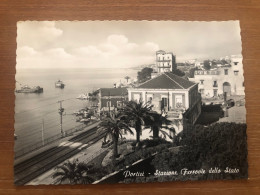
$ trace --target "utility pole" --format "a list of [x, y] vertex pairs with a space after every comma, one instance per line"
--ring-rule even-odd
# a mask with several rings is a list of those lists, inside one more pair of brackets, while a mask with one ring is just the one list
[[109, 108], [109, 116], [111, 114], [110, 111], [110, 106], [111, 102], [110, 95], [110, 91], [109, 94], [109, 98], [108, 102]]
[[62, 102], [65, 100], [61, 100], [57, 102], [60, 103], [59, 113], [60, 115], [60, 129], [62, 137], [64, 137], [64, 133], [62, 125], [62, 118], [64, 110], [63, 106], [62, 108]]
[[45, 145], [44, 140], [44, 117], [42, 120], [42, 146], [44, 146]]

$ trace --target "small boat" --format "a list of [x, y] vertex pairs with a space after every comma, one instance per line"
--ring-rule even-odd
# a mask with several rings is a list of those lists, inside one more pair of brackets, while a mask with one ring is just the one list
[[90, 119], [88, 118], [82, 118], [80, 121], [81, 123], [84, 122], [82, 123], [86, 122], [90, 122]]
[[43, 88], [39, 86], [33, 87], [32, 88], [26, 85], [24, 86], [22, 86], [21, 89], [15, 91], [18, 93], [42, 93], [43, 92]]
[[85, 100], [89, 99], [89, 96], [85, 94], [82, 94], [80, 95], [75, 99], [83, 100]]
[[55, 87], [58, 88], [64, 88], [65, 84], [60, 80], [59, 80], [55, 82]]
[[80, 109], [79, 111], [75, 111], [73, 114], [77, 116], [81, 115], [82, 116], [86, 115], [87, 114], [89, 109], [87, 108], [83, 108], [85, 109]]

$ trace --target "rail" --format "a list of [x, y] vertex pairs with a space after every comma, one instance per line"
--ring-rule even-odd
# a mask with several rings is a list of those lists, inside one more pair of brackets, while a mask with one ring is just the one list
[[[60, 139], [65, 138], [59, 133], [44, 140], [44, 144], [41, 142], [39, 142], [35, 144], [30, 145], [15, 152], [15, 159], [16, 159], [30, 153], [46, 146]], [[69, 129], [65, 131], [64, 130], [65, 137], [71, 135], [76, 132], [81, 131], [85, 128], [88, 127], [84, 124], [81, 124], [73, 128]], [[97, 121], [91, 121], [92, 122], [88, 123], [88, 126], [94, 124]]]
[[[60, 148], [54, 148], [51, 153], [47, 152], [48, 153], [45, 152], [43, 156], [39, 157], [42, 159], [36, 158], [34, 158], [33, 167], [32, 165], [28, 166], [25, 162], [22, 166], [22, 170], [18, 174], [15, 174], [15, 184], [18, 185], [23, 185], [31, 181], [40, 175], [54, 167], [59, 164], [65, 161], [80, 152], [79, 146], [77, 147], [68, 147], [62, 148], [60, 151]], [[85, 138], [80, 136], [79, 135], [78, 140], [74, 140], [76, 141], [81, 140], [82, 144], [91, 143], [95, 143], [99, 140], [103, 138], [105, 134], [101, 134], [97, 138], [95, 133], [90, 136], [85, 135]], [[85, 132], [83, 133], [88, 133], [89, 131]], [[17, 173], [17, 168], [15, 172], [16, 173]], [[55, 155], [52, 154], [54, 153]]]

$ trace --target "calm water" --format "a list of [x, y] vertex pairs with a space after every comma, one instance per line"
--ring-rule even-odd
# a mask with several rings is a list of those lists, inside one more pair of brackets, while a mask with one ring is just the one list
[[[44, 124], [44, 139], [60, 133], [60, 117], [58, 113], [59, 105], [56, 101], [65, 100], [62, 104], [65, 109], [63, 120], [63, 129], [66, 130], [80, 124], [76, 122], [76, 117], [71, 113], [89, 105], [88, 101], [75, 99], [80, 94], [90, 92], [101, 87], [113, 87], [113, 84], [120, 81], [125, 82], [124, 77], [127, 75], [132, 78], [136, 78], [137, 72], [136, 70], [128, 69], [81, 69], [65, 70], [67, 69], [59, 70], [37, 70], [28, 69], [24, 70], [17, 70], [16, 79], [19, 83], [16, 83], [16, 88], [20, 89], [20, 84], [32, 86], [43, 86], [44, 92], [40, 94], [36, 94], [32, 93], [30, 94], [16, 93], [15, 112], [15, 134], [19, 137], [15, 142], [15, 150], [18, 150], [27, 146], [41, 142], [42, 136], [42, 124]], [[66, 84], [64, 89], [55, 88], [54, 82], [60, 79]]]

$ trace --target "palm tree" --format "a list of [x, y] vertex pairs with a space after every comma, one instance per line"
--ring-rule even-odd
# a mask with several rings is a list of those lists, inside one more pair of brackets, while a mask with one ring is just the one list
[[74, 162], [68, 161], [66, 162], [61, 165], [59, 165], [55, 168], [56, 170], [52, 177], [57, 179], [56, 181], [60, 183], [61, 184], [67, 184], [65, 183], [74, 184], [88, 184], [94, 182], [94, 178], [91, 176], [90, 175], [95, 173], [95, 170], [92, 165], [88, 165], [84, 163], [80, 162], [79, 164], [77, 160], [72, 161]]
[[128, 80], [131, 78], [128, 76], [127, 76], [125, 78], [127, 81], [128, 84]]
[[130, 129], [128, 125], [125, 121], [124, 118], [127, 118], [119, 112], [114, 112], [104, 118], [100, 124], [101, 127], [106, 131], [106, 135], [105, 138], [106, 140], [107, 135], [111, 135], [113, 143], [113, 153], [114, 161], [118, 154], [118, 141], [120, 135], [122, 138], [122, 130], [125, 130], [133, 134], [132, 130]]
[[168, 130], [174, 134], [175, 134], [175, 130], [174, 128], [170, 128], [167, 126], [172, 124], [172, 121], [168, 120], [167, 117], [168, 116], [163, 116], [163, 115], [156, 112], [151, 112], [150, 114], [152, 115], [153, 119], [154, 120], [149, 120], [148, 123], [151, 127], [151, 131], [153, 132], [153, 139], [158, 139], [159, 137], [159, 133], [160, 131], [163, 135], [165, 140], [166, 137], [168, 137], [172, 139], [172, 136], [166, 131], [162, 129], [166, 129]]
[[142, 129], [142, 125], [145, 125], [145, 121], [149, 119], [152, 120], [153, 118], [150, 113], [152, 106], [153, 105], [145, 104], [141, 101], [137, 102], [133, 101], [130, 101], [126, 103], [126, 105], [123, 110], [124, 114], [127, 115], [128, 118], [134, 127], [136, 131], [136, 137], [137, 145], [141, 144], [140, 143], [140, 136]]

